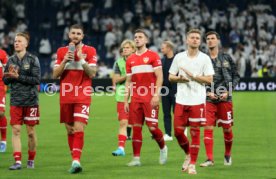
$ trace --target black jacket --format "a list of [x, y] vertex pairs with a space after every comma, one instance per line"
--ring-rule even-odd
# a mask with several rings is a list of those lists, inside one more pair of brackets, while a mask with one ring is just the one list
[[[217, 58], [216, 59], [212, 59], [213, 69], [214, 67], [215, 74], [213, 77], [213, 82], [212, 86], [206, 86], [207, 92], [211, 92], [211, 91], [217, 94], [218, 90], [222, 90], [223, 88], [227, 89], [223, 91], [228, 91], [230, 95], [228, 97], [227, 101], [231, 101], [232, 99], [232, 92], [237, 84], [238, 84], [240, 77], [237, 71], [237, 69], [236, 65], [232, 59], [229, 54], [223, 53], [219, 53]], [[213, 102], [217, 102], [210, 100], [208, 96], [206, 101]]]
[[10, 102], [11, 106], [33, 106], [38, 105], [38, 86], [36, 86], [40, 84], [40, 66], [39, 61], [37, 57], [27, 52], [21, 61], [17, 56], [18, 55], [14, 55], [9, 58], [4, 72], [8, 72], [9, 67], [10, 65], [14, 65], [18, 67], [19, 69], [19, 75], [18, 79], [13, 79], [5, 77], [3, 77], [3, 80], [6, 85], [10, 85], [10, 91], [11, 95]]
[[[169, 70], [173, 61], [173, 60], [175, 56], [174, 56], [171, 58], [170, 59], [165, 56], [161, 59], [162, 63], [163, 78], [163, 82], [162, 86], [165, 87], [167, 87], [169, 89], [169, 93], [174, 96], [176, 94], [177, 90], [177, 83], [171, 83], [169, 80]], [[164, 91], [161, 92], [164, 93]]]

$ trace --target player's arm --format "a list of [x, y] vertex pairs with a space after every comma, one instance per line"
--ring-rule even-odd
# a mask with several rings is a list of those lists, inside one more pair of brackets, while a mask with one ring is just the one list
[[162, 68], [161, 66], [156, 68], [155, 67], [154, 71], [156, 78], [156, 90], [154, 96], [156, 96], [160, 97], [161, 88], [163, 83], [163, 75]]
[[174, 60], [173, 61], [171, 66], [169, 70], [169, 81], [175, 83], [184, 83], [189, 82], [189, 79], [188, 79], [181, 75], [177, 75], [179, 72], [179, 65], [177, 63], [178, 59], [178, 55], [176, 55]]
[[[229, 79], [224, 81], [226, 81], [226, 83], [227, 91], [221, 94], [220, 96], [220, 100], [222, 101], [226, 101], [228, 97], [232, 91], [238, 83], [240, 78], [239, 74], [238, 74], [236, 65], [232, 59], [228, 54], [227, 57], [231, 67], [231, 71], [229, 75], [229, 76], [224, 77]], [[231, 83], [233, 84], [230, 84]]]
[[115, 84], [120, 83], [121, 83], [125, 82], [127, 77], [126, 76], [122, 76], [118, 74], [114, 74], [114, 82]]
[[125, 89], [124, 104], [124, 110], [127, 112], [129, 112], [129, 98], [131, 98], [132, 92], [132, 81], [131, 83], [132, 77], [132, 73], [130, 61], [131, 60], [127, 59], [126, 64], [126, 71], [127, 75], [126, 76]]
[[124, 104], [124, 108], [126, 112], [129, 112], [129, 105], [128, 103], [130, 95], [131, 85], [130, 87], [131, 81], [131, 75], [127, 75], [126, 77], [125, 88]]
[[193, 80], [199, 83], [204, 84], [211, 84], [213, 81], [213, 75], [197, 75], [192, 73], [186, 69], [185, 68], [181, 68], [187, 75], [188, 76]]
[[11, 64], [10, 65], [10, 61], [8, 61], [4, 69], [4, 74], [2, 79], [5, 85], [8, 85], [14, 81], [16, 80], [12, 78], [11, 79], [9, 75], [6, 74], [9, 74], [9, 68]]
[[[77, 55], [80, 60], [80, 62], [86, 75], [90, 78], [92, 79], [92, 78], [96, 76], [97, 69], [96, 64], [96, 51], [92, 48], [87, 51], [87, 54], [85, 54], [82, 52], [82, 48], [80, 46], [77, 52]], [[85, 60], [87, 57], [88, 61]]]
[[126, 76], [121, 76], [120, 70], [118, 65], [115, 61], [114, 73], [113, 80], [113, 82], [115, 86], [118, 82], [119, 84], [122, 83], [126, 81]]
[[4, 73], [5, 68], [8, 61], [8, 56], [6, 52], [4, 50], [4, 54], [2, 59], [0, 59], [1, 62], [3, 66], [2, 71]]
[[65, 61], [62, 61], [60, 65], [54, 67], [53, 72], [53, 78], [56, 79], [60, 77], [64, 70], [66, 63]]
[[181, 75], [179, 76], [175, 75], [170, 73], [169, 76], [169, 81], [171, 82], [178, 83], [182, 83], [189, 82], [189, 79], [188, 79]]
[[[67, 52], [62, 60], [59, 61], [61, 61], [60, 64], [55, 64], [55, 66], [53, 70], [53, 78], [55, 79], [59, 78], [62, 74], [64, 70], [67, 63], [67, 62], [72, 61], [73, 58], [74, 60], [74, 54], [71, 52]], [[57, 52], [58, 57], [57, 58], [58, 62], [59, 60], [59, 52]]]
[[[232, 72], [232, 89], [236, 88], [235, 87], [238, 83], [240, 79], [240, 75], [238, 74], [237, 67], [232, 58], [229, 56], [229, 58], [228, 56]], [[229, 85], [228, 83], [227, 85]], [[229, 87], [228, 88], [229, 90]]]
[[213, 75], [202, 76], [198, 76], [196, 75], [192, 77], [193, 80], [199, 82], [197, 83], [207, 84], [211, 84], [213, 81]]
[[83, 59], [81, 59], [81, 63], [85, 73], [89, 78], [92, 78], [96, 76], [97, 69], [96, 66], [89, 66], [87, 62]]
[[155, 88], [156, 86], [155, 92], [151, 101], [151, 104], [153, 108], [154, 108], [159, 105], [160, 97], [161, 88], [163, 83], [163, 77], [162, 66], [158, 66], [160, 67], [156, 67], [155, 66], [154, 71], [156, 77], [156, 81]]

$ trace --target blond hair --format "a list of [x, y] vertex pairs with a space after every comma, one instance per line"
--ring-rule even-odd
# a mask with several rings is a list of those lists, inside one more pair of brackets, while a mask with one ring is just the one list
[[173, 42], [169, 40], [166, 40], [161, 43], [164, 44], [169, 48], [172, 50], [174, 50], [175, 46]]
[[186, 36], [188, 36], [192, 33], [196, 33], [200, 35], [200, 38], [202, 36], [201, 31], [199, 29], [193, 28], [194, 29], [190, 29], [187, 33]]
[[127, 44], [129, 44], [136, 52], [136, 47], [134, 41], [132, 40], [127, 39], [125, 40], [121, 43], [120, 48], [124, 49], [122, 48]]
[[29, 44], [30, 38], [30, 36], [28, 32], [18, 32], [18, 34], [17, 32], [15, 36], [20, 36], [24, 37], [27, 41], [27, 44]]

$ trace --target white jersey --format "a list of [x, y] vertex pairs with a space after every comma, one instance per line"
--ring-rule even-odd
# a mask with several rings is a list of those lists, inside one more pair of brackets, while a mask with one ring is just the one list
[[170, 68], [169, 73], [173, 75], [181, 75], [189, 79], [191, 81], [184, 83], [177, 83], [176, 103], [183, 105], [197, 105], [205, 103], [206, 99], [206, 92], [205, 85], [190, 79], [187, 75], [181, 68], [183, 68], [190, 72], [194, 75], [203, 76], [213, 75], [215, 74], [210, 57], [206, 54], [200, 51], [196, 57], [191, 58], [187, 55], [187, 51], [179, 53], [175, 56], [175, 57]]

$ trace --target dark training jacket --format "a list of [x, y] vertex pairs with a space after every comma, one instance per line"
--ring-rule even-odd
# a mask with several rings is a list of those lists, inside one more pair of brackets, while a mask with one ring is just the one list
[[[229, 54], [223, 53], [219, 53], [217, 58], [216, 59], [212, 59], [213, 69], [214, 67], [215, 74], [213, 77], [213, 81], [212, 86], [206, 86], [206, 92], [211, 92], [212, 88], [213, 89], [215, 94], [218, 94], [217, 90], [225, 88], [227, 90], [223, 90], [223, 91], [227, 92], [228, 90], [229, 94], [227, 101], [232, 101], [232, 92], [237, 84], [238, 84], [240, 77], [237, 71], [237, 69], [236, 65], [232, 59]], [[214, 101], [207, 97], [207, 101], [210, 102], [220, 102], [218, 101]]]
[[18, 55], [14, 55], [9, 58], [6, 66], [4, 72], [8, 72], [9, 67], [10, 65], [14, 65], [19, 69], [18, 73], [19, 75], [18, 79], [14, 79], [5, 77], [3, 77], [3, 80], [6, 85], [10, 85], [10, 95], [11, 93], [10, 102], [11, 106], [33, 106], [38, 105], [38, 86], [36, 86], [40, 84], [40, 77], [41, 79], [40, 70], [40, 66], [38, 58], [28, 52], [26, 52], [25, 56], [24, 56], [21, 61], [17, 56]]

